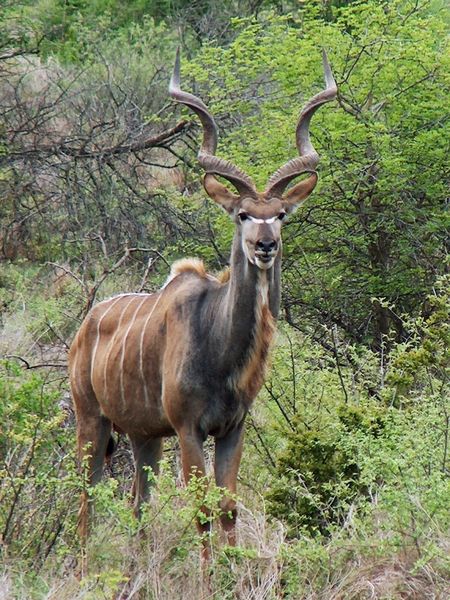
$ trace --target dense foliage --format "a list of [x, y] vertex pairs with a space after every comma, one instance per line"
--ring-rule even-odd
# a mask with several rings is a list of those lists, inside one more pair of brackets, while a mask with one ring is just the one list
[[[288, 227], [285, 244], [288, 276], [284, 304], [290, 322], [305, 329], [301, 322], [336, 324], [353, 340], [379, 346], [390, 332], [400, 341], [405, 335], [399, 315], [405, 312], [417, 314], [434, 280], [445, 268], [448, 219], [446, 211], [449, 123], [444, 108], [448, 91], [449, 56], [445, 25], [440, 19], [422, 12], [402, 13], [402, 1], [385, 4], [362, 3], [341, 12], [335, 21], [329, 24], [304, 15], [300, 21], [274, 17], [262, 23], [245, 23], [232, 44], [225, 49], [207, 48], [200, 54], [201, 68], [194, 71], [197, 81], [206, 81], [215, 112], [224, 117], [224, 127], [228, 134], [223, 149], [264, 184], [266, 177], [295, 153], [293, 129], [302, 100], [313, 86], [320, 89], [320, 68], [317, 39], [329, 51], [340, 90], [338, 106], [315, 117], [314, 133], [322, 160], [323, 180], [315, 198]], [[211, 72], [217, 85], [211, 87]]]
[[89, 547], [90, 573], [81, 583], [75, 578], [80, 551], [75, 533], [79, 494], [84, 484], [74, 465], [74, 417], [67, 384], [66, 360], [69, 344], [86, 311], [97, 300], [122, 290], [151, 291], [162, 285], [174, 258], [199, 255], [213, 271], [226, 266], [233, 228], [227, 216], [203, 197], [196, 158], [199, 129], [191, 114], [168, 102], [166, 88], [176, 46], [182, 43], [184, 88], [196, 90], [215, 114], [221, 135], [219, 153], [242, 167], [262, 186], [279, 166], [296, 154], [294, 134], [298, 113], [305, 100], [322, 87], [320, 48], [327, 49], [339, 87], [338, 101], [315, 115], [311, 132], [321, 157], [319, 187], [284, 227], [283, 310], [269, 377], [250, 415], [240, 480], [240, 545], [232, 550], [213, 540], [212, 581], [216, 598], [400, 598], [444, 598], [448, 596], [450, 406], [449, 401], [448, 156], [449, 12], [445, 2], [400, 0], [271, 2], [267, 0], [211, 2], [30, 0], [3, 4], [0, 49], [0, 300], [1, 311], [0, 424], [0, 596], [7, 598], [197, 598], [199, 540], [191, 523], [203, 501], [216, 513], [221, 491], [211, 486], [205, 499], [194, 480], [186, 492], [179, 487], [177, 441], [168, 442], [162, 471], [139, 535], [127, 501], [132, 467], [128, 443], [122, 438], [106, 479], [95, 491], [97, 516]]

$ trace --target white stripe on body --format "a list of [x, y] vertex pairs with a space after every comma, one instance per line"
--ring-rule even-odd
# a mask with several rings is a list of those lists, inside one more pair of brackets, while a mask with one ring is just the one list
[[125, 293], [115, 294], [115, 295], [100, 301], [95, 305], [98, 306], [103, 303], [110, 302], [110, 301], [128, 296], [138, 297], [139, 296], [148, 296], [152, 295], [146, 292], [123, 292]]
[[70, 382], [72, 391], [72, 394], [77, 391], [76, 388], [77, 388], [76, 381], [76, 369], [78, 357], [78, 352], [77, 354], [76, 352], [74, 361], [72, 365], [71, 372]]
[[122, 348], [120, 364], [120, 386], [122, 405], [125, 406], [124, 378], [123, 368], [125, 355], [126, 343], [129, 334], [133, 326], [139, 311], [144, 302], [148, 299], [149, 296], [142, 299], [135, 311], [128, 327], [122, 341]]
[[146, 318], [144, 325], [142, 329], [140, 340], [140, 353], [139, 357], [140, 373], [142, 380], [146, 406], [149, 406], [149, 398], [148, 393], [147, 384], [144, 373], [143, 356], [143, 350], [145, 331], [148, 324], [161, 298], [162, 298], [163, 292], [161, 291], [159, 296]]
[[[131, 302], [135, 299], [134, 295], [126, 304], [122, 311], [118, 322], [116, 331], [114, 335], [112, 336], [106, 356], [105, 360], [103, 373], [104, 383], [104, 397], [107, 398], [107, 370], [111, 352], [114, 346], [114, 343], [116, 339], [117, 333], [120, 329], [121, 324], [123, 319], [123, 316]], [[118, 300], [124, 296], [122, 296], [116, 299]]]
[[97, 326], [97, 335], [91, 360], [91, 374], [90, 372], [91, 385], [93, 385], [93, 375], [94, 371], [95, 359], [100, 339], [100, 327], [102, 322], [104, 318], [120, 299], [119, 296], [105, 311], [102, 315], [98, 321]]

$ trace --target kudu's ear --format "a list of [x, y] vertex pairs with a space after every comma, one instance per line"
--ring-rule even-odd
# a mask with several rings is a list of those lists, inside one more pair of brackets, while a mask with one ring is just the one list
[[204, 187], [207, 193], [211, 198], [225, 209], [228, 213], [232, 213], [239, 201], [240, 196], [231, 192], [226, 186], [222, 184], [211, 174], [206, 174], [203, 180]]
[[290, 189], [288, 191], [282, 198], [283, 206], [287, 212], [291, 212], [311, 194], [317, 184], [318, 178], [317, 173], [312, 173], [308, 178], [298, 183]]

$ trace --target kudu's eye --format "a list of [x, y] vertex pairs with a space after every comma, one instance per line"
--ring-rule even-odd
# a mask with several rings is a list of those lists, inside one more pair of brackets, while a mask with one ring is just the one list
[[287, 213], [283, 211], [279, 213], [278, 218], [281, 221], [283, 221], [287, 215]]
[[238, 215], [239, 218], [241, 222], [242, 222], [248, 219], [248, 214], [244, 212], [240, 212]]

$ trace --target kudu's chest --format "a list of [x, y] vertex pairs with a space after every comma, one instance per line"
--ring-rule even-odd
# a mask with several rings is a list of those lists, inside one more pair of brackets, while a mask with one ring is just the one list
[[[264, 306], [250, 325], [241, 335], [238, 343], [223, 342], [220, 335], [214, 335], [213, 326], [208, 332], [199, 330], [194, 327], [186, 329], [189, 343], [184, 344], [172, 338], [168, 345], [173, 345], [173, 350], [167, 353], [167, 365], [171, 367], [165, 368], [163, 388], [168, 394], [180, 400], [176, 404], [181, 407], [181, 418], [192, 418], [197, 421], [204, 436], [211, 435], [220, 437], [241, 423], [260, 389], [263, 383], [270, 346], [274, 331], [274, 320], [268, 308]], [[179, 350], [184, 347], [184, 351]]]

